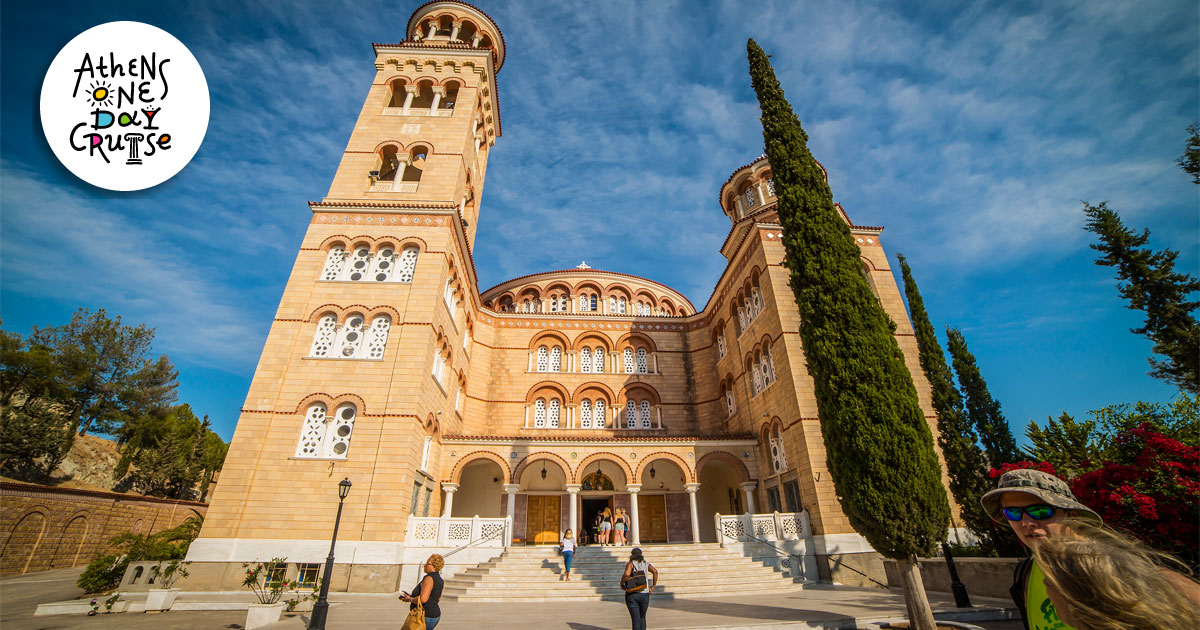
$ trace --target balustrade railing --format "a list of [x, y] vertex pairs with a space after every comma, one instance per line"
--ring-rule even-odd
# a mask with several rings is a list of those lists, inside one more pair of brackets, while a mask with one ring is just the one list
[[785, 513], [726, 515], [717, 514], [715, 518], [718, 536], [721, 541], [748, 542], [753, 539], [772, 540], [798, 540], [811, 538], [812, 534], [808, 511], [795, 513]]
[[467, 545], [482, 547], [507, 547], [511, 543], [511, 518], [482, 518], [477, 516], [469, 518], [431, 517], [410, 517], [407, 525], [405, 538], [409, 547], [455, 547]]

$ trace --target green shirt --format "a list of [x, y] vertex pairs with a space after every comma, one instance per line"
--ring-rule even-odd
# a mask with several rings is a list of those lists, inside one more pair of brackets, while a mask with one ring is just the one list
[[1029, 624], [1030, 630], [1074, 630], [1074, 627], [1067, 624], [1060, 619], [1047, 593], [1044, 574], [1036, 562], [1034, 560], [1029, 576], [1026, 589], [1026, 614]]

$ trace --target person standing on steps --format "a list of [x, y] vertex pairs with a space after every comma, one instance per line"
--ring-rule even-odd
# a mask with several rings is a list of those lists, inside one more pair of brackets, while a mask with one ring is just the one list
[[651, 564], [645, 560], [641, 549], [636, 547], [631, 550], [630, 560], [626, 563], [620, 583], [621, 587], [625, 592], [625, 602], [631, 618], [632, 630], [647, 630], [646, 617], [651, 595], [659, 582], [657, 569]]
[[614, 544], [623, 546], [626, 543], [625, 534], [628, 528], [628, 519], [623, 508], [617, 508], [614, 526]]
[[605, 546], [609, 543], [612, 527], [612, 513], [609, 508], [605, 508], [601, 513], [600, 531], [600, 535], [599, 535], [601, 546]]
[[563, 556], [565, 581], [570, 581], [570, 575], [572, 563], [576, 545], [573, 532], [572, 530], [568, 529], [562, 539], [560, 546], [560, 554]]
[[444, 557], [438, 554], [432, 554], [423, 566], [424, 576], [414, 589], [412, 594], [402, 591], [400, 599], [410, 603], [410, 609], [416, 609], [418, 599], [422, 602], [425, 614], [425, 630], [434, 630], [440, 621], [441, 613], [439, 603], [444, 584], [440, 572], [444, 566]]

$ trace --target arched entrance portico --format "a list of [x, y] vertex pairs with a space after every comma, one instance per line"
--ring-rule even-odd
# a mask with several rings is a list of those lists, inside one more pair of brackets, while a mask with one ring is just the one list
[[478, 458], [466, 464], [462, 469], [458, 479], [450, 516], [455, 517], [473, 517], [494, 518], [503, 516], [503, 486], [506, 482], [505, 473], [496, 462], [488, 458]]
[[[597, 542], [598, 519], [607, 514], [610, 524], [614, 522], [618, 511], [630, 511], [629, 487], [630, 472], [627, 464], [621, 459], [610, 453], [595, 453], [582, 460], [578, 475], [578, 490], [571, 489], [578, 497], [578, 535], [583, 542], [592, 543]], [[614, 540], [610, 533], [609, 542]]]
[[697, 493], [699, 535], [702, 542], [717, 542], [717, 535], [714, 520], [714, 514], [740, 514], [754, 509], [747, 499], [753, 500], [746, 488], [752, 483], [745, 465], [732, 454], [716, 452], [703, 456], [697, 463], [697, 478], [700, 484]]
[[516, 480], [520, 494], [515, 501], [516, 508], [513, 529], [519, 539], [524, 532], [523, 540], [527, 544], [557, 544], [560, 539], [560, 533], [568, 528], [566, 490], [570, 477], [569, 466], [557, 456], [549, 453], [536, 453], [527, 457], [517, 469]]
[[646, 457], [639, 466], [640, 491], [637, 498], [639, 539], [640, 543], [693, 542], [691, 506], [688, 488], [693, 486], [685, 463], [676, 456], [662, 453]]

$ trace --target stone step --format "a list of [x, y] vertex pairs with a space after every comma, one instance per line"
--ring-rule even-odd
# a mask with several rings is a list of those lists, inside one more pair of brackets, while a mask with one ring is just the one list
[[[692, 575], [731, 575], [775, 574], [780, 571], [774, 567], [758, 563], [740, 563], [735, 565], [728, 562], [722, 565], [716, 565], [709, 567], [694, 567], [685, 565], [673, 566], [652, 565], [661, 573], [679, 576]], [[565, 568], [562, 563], [549, 566], [500, 565], [489, 567], [477, 567], [458, 572], [454, 577], [519, 576], [531, 576], [555, 574], [562, 572]], [[620, 575], [623, 571], [623, 566], [599, 565], [585, 565], [575, 564], [572, 568], [573, 573], [591, 575]]]
[[[773, 560], [779, 556], [750, 557], [744, 556], [732, 556], [728, 554], [720, 556], [709, 556], [689, 558], [665, 557], [649, 560], [655, 567], [675, 567], [680, 566], [703, 567], [715, 567], [723, 564], [728, 565], [740, 558], [756, 563]], [[528, 558], [514, 558], [501, 556], [482, 563], [479, 566], [549, 566], [563, 564], [563, 559], [560, 555], [549, 558], [532, 559]], [[623, 567], [628, 559], [621, 559], [582, 557], [576, 555], [573, 560], [573, 566], [606, 566]]]
[[[781, 580], [781, 574], [773, 571], [757, 571], [753, 572], [726, 572], [706, 575], [661, 573], [660, 577], [671, 581], [684, 580], [688, 583], [728, 584], [732, 583], [771, 582]], [[510, 584], [517, 583], [546, 583], [553, 587], [561, 582], [562, 573], [557, 571], [552, 573], [547, 572], [527, 574], [513, 573], [514, 574], [455, 576], [451, 584], [477, 584], [481, 582]], [[572, 582], [599, 583], [618, 583], [622, 575], [621, 571], [604, 574], [572, 572]], [[673, 576], [677, 580], [669, 580]]]
[[[454, 601], [471, 602], [519, 602], [621, 600], [625, 595], [619, 588], [611, 587], [578, 590], [549, 591], [535, 588], [509, 589], [493, 589], [475, 588], [459, 590], [452, 590], [448, 584], [443, 593], [443, 598]], [[734, 592], [727, 588], [715, 589], [708, 585], [690, 586], [665, 587], [655, 590], [653, 598], [670, 599], [678, 597], [694, 598], [727, 596]], [[804, 585], [781, 581], [777, 584], [737, 586], [737, 594], [781, 594], [803, 589]]]

